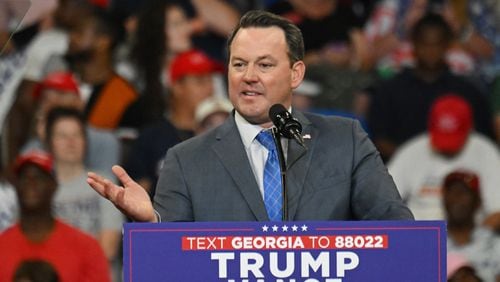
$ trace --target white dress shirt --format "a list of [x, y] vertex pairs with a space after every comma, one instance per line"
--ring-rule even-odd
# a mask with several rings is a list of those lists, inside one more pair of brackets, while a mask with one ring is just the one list
[[[247, 154], [253, 172], [260, 190], [262, 198], [264, 194], [264, 183], [263, 179], [264, 175], [264, 169], [266, 161], [267, 161], [268, 153], [267, 149], [255, 138], [261, 131], [265, 129], [258, 125], [251, 124], [246, 120], [235, 110], [235, 121]], [[284, 154], [286, 160], [286, 155], [288, 143], [286, 138], [282, 138], [281, 141]]]

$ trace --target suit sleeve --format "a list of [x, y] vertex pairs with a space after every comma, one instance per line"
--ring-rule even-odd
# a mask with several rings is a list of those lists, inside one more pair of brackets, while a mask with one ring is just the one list
[[179, 161], [179, 157], [174, 149], [169, 149], [160, 172], [159, 180], [158, 181], [154, 198], [154, 205], [155, 209], [160, 215], [162, 221], [194, 221], [191, 198], [188, 189], [183, 170]]
[[413, 215], [403, 202], [390, 175], [382, 161], [379, 153], [364, 131], [361, 128], [359, 122], [355, 121], [352, 128], [352, 137], [354, 145], [353, 152], [352, 185], [352, 192], [351, 197], [353, 212], [358, 219], [363, 220], [408, 220], [413, 219]]

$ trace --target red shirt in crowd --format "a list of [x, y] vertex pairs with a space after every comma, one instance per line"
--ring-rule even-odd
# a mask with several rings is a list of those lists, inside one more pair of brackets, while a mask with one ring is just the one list
[[69, 281], [73, 282], [84, 281], [100, 282], [103, 281], [107, 282], [111, 281], [110, 271], [108, 262], [100, 246], [96, 240], [90, 236], [56, 219], [54, 230], [44, 242], [31, 242], [22, 232], [19, 224], [14, 225], [0, 234], [0, 282], [8, 281], [12, 281], [17, 268], [24, 260], [32, 259], [43, 260], [51, 264], [58, 274], [62, 282]]

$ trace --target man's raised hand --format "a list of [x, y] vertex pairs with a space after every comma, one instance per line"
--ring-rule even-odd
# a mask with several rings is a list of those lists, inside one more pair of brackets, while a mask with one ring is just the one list
[[155, 213], [149, 196], [145, 189], [133, 180], [130, 177], [121, 166], [116, 165], [112, 167], [113, 174], [114, 173], [123, 186], [119, 186], [98, 174], [91, 172], [88, 173], [87, 183], [98, 193], [109, 200], [124, 214], [135, 221], [144, 222], [156, 222], [157, 218]]

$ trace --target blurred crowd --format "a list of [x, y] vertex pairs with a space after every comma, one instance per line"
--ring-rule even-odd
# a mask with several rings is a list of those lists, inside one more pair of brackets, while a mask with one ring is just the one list
[[[121, 224], [127, 220], [110, 204], [100, 198], [86, 183], [86, 171], [98, 171], [112, 179], [111, 166], [120, 163], [153, 197], [159, 170], [167, 150], [176, 144], [220, 125], [233, 110], [226, 93], [226, 39], [244, 12], [255, 9], [265, 9], [289, 19], [301, 29], [305, 43], [306, 80], [294, 92], [292, 109], [359, 119], [386, 163], [403, 198], [418, 220], [448, 220], [448, 281], [500, 281], [500, 0], [234, 0], [32, 0], [17, 0], [0, 0], [0, 249], [15, 242], [25, 246], [26, 255], [17, 257], [22, 264], [14, 266], [14, 258], [2, 251], [0, 257], [12, 262], [12, 270], [0, 270], [0, 281], [32, 273], [74, 281], [70, 269], [95, 281], [120, 281], [121, 261]], [[65, 236], [67, 245], [83, 235], [89, 243], [71, 246], [83, 262], [91, 251], [95, 262], [93, 268], [76, 270], [60, 257], [39, 255], [44, 252], [61, 253], [67, 247], [53, 236]], [[29, 186], [39, 187], [39, 192], [30, 192]]]

